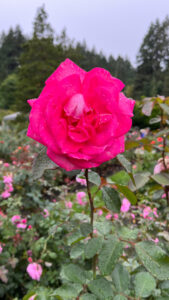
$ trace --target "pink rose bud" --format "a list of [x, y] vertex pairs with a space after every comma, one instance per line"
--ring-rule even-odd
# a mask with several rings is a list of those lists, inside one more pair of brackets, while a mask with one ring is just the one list
[[34, 262], [33, 261], [31, 257], [28, 257], [28, 262], [30, 263]]
[[121, 80], [114, 77], [106, 70], [102, 68], [95, 68], [87, 72], [82, 69], [69, 59], [66, 59], [46, 81], [45, 86], [38, 98], [27, 100], [31, 107], [30, 120], [27, 135], [31, 138], [47, 147], [47, 156], [58, 165], [68, 171], [96, 167], [103, 163], [115, 157], [120, 153], [124, 152], [125, 148], [125, 134], [130, 130], [132, 123], [133, 110], [135, 101], [126, 97], [122, 92], [124, 85]]
[[40, 278], [42, 274], [42, 268], [40, 264], [36, 263], [30, 263], [27, 268], [27, 272], [32, 279], [35, 280], [40, 281]]

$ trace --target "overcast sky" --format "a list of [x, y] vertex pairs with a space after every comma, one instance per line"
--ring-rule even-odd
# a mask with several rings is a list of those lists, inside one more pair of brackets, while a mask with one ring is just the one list
[[102, 50], [104, 54], [108, 55], [112, 54], [116, 58], [119, 54], [130, 59], [134, 65], [136, 61], [136, 55], [151, 22], [153, 22], [158, 18], [162, 21], [169, 12], [169, 0], [0, 0], [0, 31], [7, 31], [10, 26], [20, 25], [24, 33], [31, 34], [32, 30], [32, 24], [36, 13], [36, 9], [44, 3], [47, 12], [49, 16], [49, 21], [56, 32], [60, 32], [66, 26], [68, 36], [76, 41], [82, 41], [85, 39], [89, 48], [95, 47], [97, 51]]

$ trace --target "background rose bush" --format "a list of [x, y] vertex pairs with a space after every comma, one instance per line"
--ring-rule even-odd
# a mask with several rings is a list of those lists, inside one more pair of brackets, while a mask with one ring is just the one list
[[[95, 194], [101, 181], [101, 189], [96, 195], [95, 201], [94, 224], [94, 247], [90, 239], [89, 208], [86, 191], [86, 183], [83, 172], [76, 175], [69, 173], [63, 173], [60, 168], [53, 170], [46, 170], [40, 180], [32, 181], [31, 165], [36, 153], [40, 150], [38, 144], [25, 137], [25, 132], [17, 134], [13, 125], [3, 128], [2, 137], [3, 143], [0, 143], [1, 160], [0, 183], [1, 194], [4, 190], [7, 181], [12, 179], [13, 190], [8, 198], [1, 198], [0, 223], [0, 297], [6, 300], [10, 297], [18, 300], [22, 299], [26, 300], [36, 295], [36, 299], [54, 300], [59, 299], [73, 299], [80, 298], [107, 299], [111, 293], [110, 299], [119, 299], [123, 293], [123, 298], [132, 297], [136, 300], [139, 297], [154, 300], [163, 300], [169, 296], [168, 281], [167, 276], [169, 251], [168, 244], [168, 226], [169, 212], [165, 191], [165, 182], [157, 183], [157, 179], [163, 180], [164, 171], [157, 175], [162, 177], [153, 177], [154, 169], [164, 150], [161, 146], [163, 142], [167, 131], [167, 127], [164, 131], [149, 132], [148, 136], [141, 138], [139, 131], [134, 129], [127, 135], [125, 158], [131, 159], [132, 164], [124, 162], [120, 156], [100, 166], [97, 170], [102, 176], [96, 175], [94, 168], [89, 177], [92, 185], [91, 192]], [[156, 251], [163, 256], [166, 268], [153, 273], [151, 261], [149, 267], [145, 264], [144, 253], [148, 253], [152, 261], [159, 264], [160, 260], [156, 262]], [[28, 265], [35, 263], [42, 266], [42, 273], [39, 281], [32, 278], [26, 271]], [[96, 252], [100, 260], [97, 271], [102, 273], [94, 282], [92, 278], [92, 257]], [[116, 244], [116, 250], [109, 262], [107, 260], [110, 254], [108, 249], [113, 249]], [[137, 191], [131, 182], [131, 172], [135, 178]], [[99, 296], [98, 291], [100, 287], [108, 293]], [[164, 151], [168, 152], [168, 137]], [[10, 147], [11, 155], [6, 155], [6, 150]], [[24, 224], [24, 228], [17, 228], [19, 223]], [[17, 138], [11, 143], [14, 133]], [[139, 201], [134, 204], [135, 198]], [[84, 291], [81, 286], [87, 287]], [[121, 167], [121, 162], [126, 168]], [[18, 221], [14, 222], [19, 215]]]

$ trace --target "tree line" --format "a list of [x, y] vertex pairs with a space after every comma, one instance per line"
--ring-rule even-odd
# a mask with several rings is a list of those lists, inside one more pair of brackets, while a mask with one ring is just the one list
[[59, 65], [64, 59], [68, 57], [87, 71], [95, 67], [101, 67], [109, 70], [112, 75], [121, 79], [126, 84], [125, 91], [128, 97], [139, 99], [144, 96], [169, 95], [169, 21], [168, 17], [162, 22], [157, 21], [151, 24], [140, 48], [137, 58], [137, 68], [134, 68], [129, 60], [120, 56], [116, 59], [111, 55], [107, 58], [102, 52], [98, 53], [93, 49], [89, 50], [85, 42], [81, 43], [74, 43], [67, 35], [65, 29], [57, 36], [48, 21], [48, 16], [43, 6], [38, 9], [33, 25], [33, 34], [31, 38], [24, 36], [19, 26], [10, 29], [8, 33], [2, 33], [0, 37], [0, 108], [17, 110], [25, 112], [30, 111], [26, 99], [38, 97], [46, 79]]

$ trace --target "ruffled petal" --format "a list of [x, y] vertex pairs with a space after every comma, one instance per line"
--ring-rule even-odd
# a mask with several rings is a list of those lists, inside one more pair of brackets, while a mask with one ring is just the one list
[[71, 75], [76, 74], [80, 76], [81, 81], [83, 81], [86, 73], [86, 71], [85, 71], [78, 66], [72, 61], [70, 59], [66, 59], [65, 61], [61, 63], [54, 73], [46, 80], [46, 84], [48, 84], [52, 81], [60, 81], [67, 77]]

